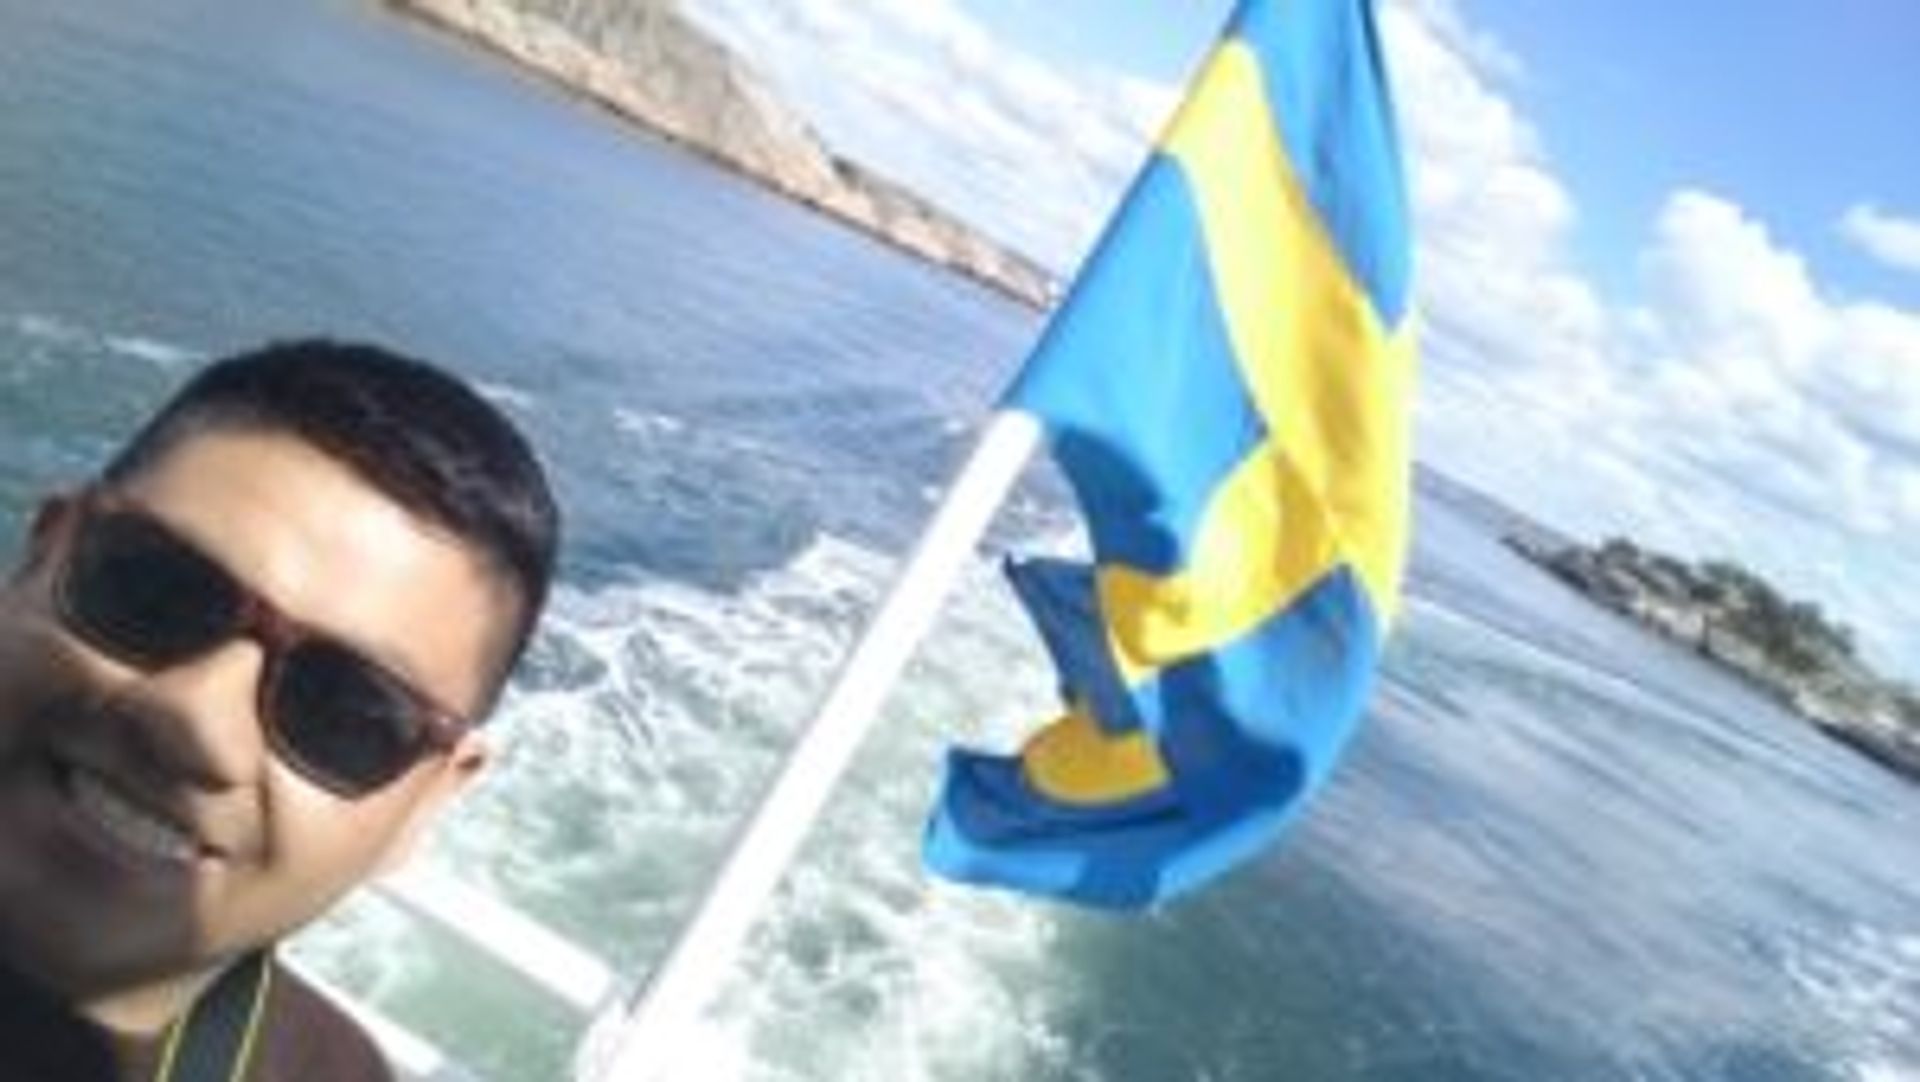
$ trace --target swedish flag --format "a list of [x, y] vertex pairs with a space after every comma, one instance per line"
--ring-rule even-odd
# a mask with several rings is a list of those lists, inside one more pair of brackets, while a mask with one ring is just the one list
[[1363, 708], [1398, 593], [1409, 529], [1409, 402], [1413, 377], [1408, 224], [1393, 115], [1371, 11], [1365, 0], [1245, 0], [1005, 401], [1041, 417], [1089, 525], [1095, 566], [1031, 560], [1008, 569], [1060, 672], [1066, 711], [1012, 758], [953, 751], [925, 844], [929, 865], [947, 875], [1115, 908], [1149, 905], [1207, 881], [1266, 845], [1330, 771]]

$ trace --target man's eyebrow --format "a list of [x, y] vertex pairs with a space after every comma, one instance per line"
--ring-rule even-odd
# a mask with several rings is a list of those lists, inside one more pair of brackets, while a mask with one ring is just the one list
[[435, 703], [440, 702], [446, 697], [428, 688], [419, 673], [415, 671], [406, 658], [374, 644], [369, 644], [318, 625], [298, 622], [311, 633], [344, 648], [390, 675], [403, 681], [409, 689]]

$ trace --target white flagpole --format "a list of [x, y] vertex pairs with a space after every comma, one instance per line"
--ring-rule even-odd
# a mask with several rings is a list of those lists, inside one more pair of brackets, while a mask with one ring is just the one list
[[1039, 443], [1042, 427], [1032, 415], [1007, 411], [995, 413], [972, 455], [917, 544], [914, 551], [766, 796], [743, 830], [701, 904], [629, 1009], [598, 1082], [664, 1082], [700, 1015], [732, 967], [736, 953], [868, 732], [891, 686], [936, 617], [950, 586]]

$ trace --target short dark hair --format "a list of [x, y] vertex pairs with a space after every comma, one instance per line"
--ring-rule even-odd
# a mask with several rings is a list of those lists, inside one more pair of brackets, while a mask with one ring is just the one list
[[193, 435], [222, 430], [280, 431], [307, 442], [425, 521], [480, 549], [516, 590], [520, 615], [493, 690], [496, 694], [526, 645], [546, 599], [558, 545], [559, 515], [543, 471], [525, 439], [501, 412], [456, 377], [420, 360], [372, 345], [313, 339], [277, 343], [216, 361], [198, 372], [119, 450], [102, 473], [107, 482], [121, 482], [144, 471]]

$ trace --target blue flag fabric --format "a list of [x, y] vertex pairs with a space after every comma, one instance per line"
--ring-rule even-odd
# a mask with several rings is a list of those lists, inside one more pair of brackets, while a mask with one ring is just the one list
[[1371, 11], [1365, 0], [1245, 0], [1013, 387], [1004, 404], [1040, 416], [1090, 528], [1094, 565], [1030, 560], [1008, 570], [1059, 671], [1066, 710], [1010, 757], [954, 750], [924, 845], [929, 866], [947, 876], [1113, 908], [1149, 906], [1205, 882], [1264, 848], [1329, 773], [1361, 713], [1397, 599], [1409, 529], [1408, 409], [1413, 379], [1408, 226], [1394, 122]]

